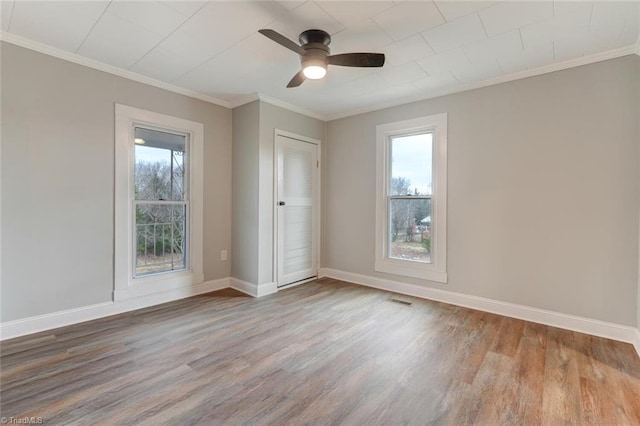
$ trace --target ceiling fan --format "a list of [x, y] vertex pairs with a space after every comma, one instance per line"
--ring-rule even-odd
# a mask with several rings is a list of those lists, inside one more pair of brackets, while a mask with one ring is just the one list
[[289, 81], [287, 88], [300, 86], [307, 79], [322, 79], [326, 74], [327, 65], [333, 65], [353, 67], [383, 67], [385, 60], [385, 55], [380, 53], [350, 53], [331, 55], [329, 45], [331, 41], [330, 35], [326, 32], [321, 30], [313, 29], [302, 32], [299, 37], [300, 45], [277, 32], [270, 29], [261, 29], [259, 32], [270, 39], [300, 55], [302, 69]]

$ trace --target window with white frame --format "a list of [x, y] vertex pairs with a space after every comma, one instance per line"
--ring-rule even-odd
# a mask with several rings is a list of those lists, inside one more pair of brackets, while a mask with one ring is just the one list
[[114, 299], [118, 300], [166, 291], [201, 283], [204, 279], [202, 269], [202, 175], [203, 125], [195, 122], [122, 105], [116, 105], [116, 168], [115, 231], [115, 274]]
[[377, 126], [377, 146], [376, 249], [375, 270], [382, 272], [440, 282], [447, 282], [446, 261], [447, 147], [447, 114], [435, 115], [381, 125]]
[[135, 210], [133, 231], [135, 244], [133, 273], [134, 277], [187, 269], [189, 242], [186, 235], [189, 224], [189, 196], [187, 160], [188, 134], [156, 130], [139, 125], [134, 125], [134, 188], [133, 201]]

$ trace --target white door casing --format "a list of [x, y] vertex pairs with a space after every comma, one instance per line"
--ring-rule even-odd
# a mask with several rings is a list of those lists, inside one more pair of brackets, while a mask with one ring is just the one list
[[309, 279], [317, 276], [318, 266], [319, 179], [318, 145], [312, 140], [276, 130], [275, 140], [276, 148], [275, 174], [276, 178], [276, 254], [276, 280], [278, 288]]

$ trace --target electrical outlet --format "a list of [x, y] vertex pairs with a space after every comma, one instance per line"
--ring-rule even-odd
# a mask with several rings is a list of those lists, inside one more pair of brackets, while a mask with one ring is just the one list
[[221, 260], [222, 261], [226, 261], [227, 259], [227, 250], [221, 250], [220, 256]]

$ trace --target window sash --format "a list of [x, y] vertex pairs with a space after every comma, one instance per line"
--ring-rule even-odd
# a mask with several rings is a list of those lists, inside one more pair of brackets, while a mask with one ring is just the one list
[[[190, 251], [188, 235], [190, 230], [190, 184], [190, 164], [189, 160], [190, 148], [190, 134], [180, 132], [157, 126], [152, 126], [134, 123], [133, 136], [136, 129], [143, 129], [156, 131], [184, 137], [184, 146], [182, 166], [183, 170], [182, 185], [183, 183], [182, 198], [178, 200], [152, 199], [144, 199], [136, 198], [135, 168], [136, 164], [135, 148], [136, 148], [135, 140], [130, 141], [135, 154], [131, 157], [134, 174], [131, 184], [130, 198], [133, 203], [132, 232], [132, 275], [133, 279], [173, 273], [188, 270], [190, 259], [189, 255]], [[140, 225], [168, 225], [166, 224], [139, 224], [137, 216], [137, 206], [151, 206], [149, 205], [166, 206], [184, 206], [184, 219], [182, 242], [182, 267], [162, 270], [138, 273], [138, 265], [139, 258], [137, 249], [138, 243], [138, 233]], [[171, 172], [173, 174], [174, 149], [165, 149], [170, 152]], [[156, 252], [156, 233], [154, 228], [153, 238], [154, 244], [154, 255]], [[172, 232], [175, 225], [173, 221], [168, 224]], [[171, 264], [173, 265], [173, 246], [172, 248]]]
[[[413, 136], [424, 135], [431, 135], [435, 139], [435, 132], [433, 128], [408, 131], [400, 131], [386, 134], [386, 147], [385, 151], [386, 155], [385, 170], [386, 182], [385, 188], [386, 206], [385, 229], [387, 234], [384, 239], [384, 245], [383, 249], [385, 258], [393, 262], [408, 262], [416, 264], [427, 265], [432, 264], [431, 260], [427, 261], [400, 258], [396, 256], [392, 256], [393, 241], [391, 241], [392, 218], [392, 200], [431, 200], [431, 209], [433, 212], [434, 206], [434, 188], [432, 187], [431, 194], [417, 195], [391, 195], [392, 191], [393, 171], [393, 144], [395, 139]], [[431, 143], [431, 167], [432, 171], [431, 180], [433, 186], [433, 171], [436, 166], [434, 163], [434, 142]], [[437, 244], [433, 238], [431, 244]], [[432, 217], [432, 228], [433, 226], [433, 214]]]
[[[188, 201], [190, 197], [190, 172], [191, 174], [190, 164], [191, 146], [190, 139], [191, 134], [150, 125], [138, 123], [133, 123], [133, 135], [135, 135], [135, 129], [141, 129], [155, 131], [184, 137], [184, 142], [183, 161], [182, 165], [184, 172], [182, 180], [183, 188], [183, 196], [181, 200], [171, 200], [174, 201]], [[135, 146], [136, 148], [135, 140], [131, 141], [133, 145], [133, 179], [131, 183], [133, 185], [131, 198], [137, 201], [170, 201], [168, 200], [148, 200], [140, 198], [136, 198], [135, 187]], [[171, 166], [173, 170], [173, 157], [175, 150], [166, 149], [171, 152]]]
[[387, 195], [388, 200], [393, 199], [432, 199], [434, 198], [433, 194], [429, 194], [431, 195], [407, 195], [403, 196], [395, 195]]
[[[189, 241], [188, 237], [190, 229], [189, 217], [190, 215], [190, 206], [188, 201], [157, 201], [133, 200], [132, 237], [133, 256], [132, 263], [132, 278], [138, 278], [189, 270]], [[137, 248], [138, 242], [138, 228], [142, 225], [146, 226], [157, 225], [166, 225], [166, 223], [143, 223], [139, 223], [137, 219], [137, 208], [139, 205], [184, 206], [184, 223], [182, 239], [182, 256], [183, 266], [179, 268], [172, 268], [159, 271], [155, 271], [140, 273], [138, 271], [138, 252]], [[154, 231], [154, 253], [156, 252], [155, 241], [155, 228]], [[173, 221], [169, 225], [173, 227]]]
[[432, 135], [431, 155], [432, 171], [431, 176], [432, 190], [431, 194], [407, 195], [412, 197], [423, 196], [433, 197], [434, 186], [435, 158], [435, 141], [436, 133], [434, 128], [426, 128], [412, 131], [401, 131], [391, 132], [386, 134], [385, 154], [386, 160], [386, 168], [385, 173], [386, 179], [385, 192], [386, 190], [385, 196], [391, 196], [393, 175], [393, 166], [392, 162], [393, 156], [393, 145], [394, 139], [422, 135]]
[[[393, 241], [391, 240], [392, 224], [393, 220], [392, 211], [392, 202], [395, 200], [431, 200], [431, 210], [433, 213], [434, 205], [433, 195], [415, 196], [409, 196], [387, 195], [385, 228], [387, 233], [385, 240], [385, 247], [383, 247], [385, 253], [385, 257], [393, 261], [410, 262], [415, 262], [413, 263], [428, 265], [432, 263], [431, 258], [431, 253], [429, 253], [430, 261], [426, 261], [399, 257], [391, 255]], [[433, 214], [431, 214], [431, 229], [433, 229], [434, 222], [433, 218]], [[430, 243], [434, 244], [434, 239], [432, 238]]]
[[134, 203], [134, 205], [154, 204], [175, 205], [188, 205], [190, 201], [186, 200], [185, 201], [179, 200], [174, 200], [176, 201], [170, 200], [132, 200]]

